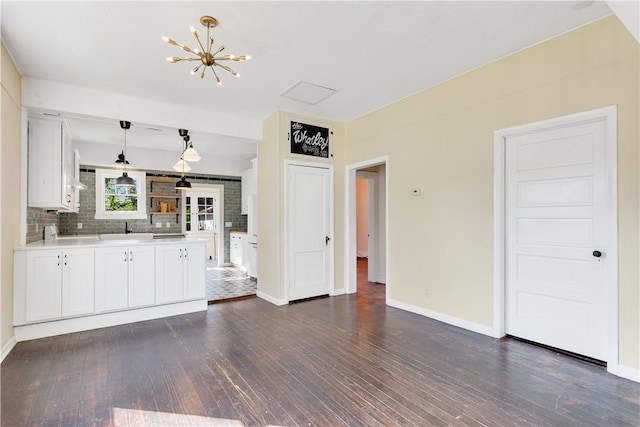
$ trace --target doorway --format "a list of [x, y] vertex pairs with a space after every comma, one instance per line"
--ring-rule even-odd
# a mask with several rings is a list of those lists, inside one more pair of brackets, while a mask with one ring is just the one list
[[333, 171], [331, 166], [319, 165], [307, 163], [287, 163], [287, 170], [287, 285], [287, 299], [292, 301], [330, 294], [333, 284], [333, 236], [332, 205]]
[[[356, 293], [358, 286], [358, 276], [364, 274], [358, 270], [366, 269], [367, 282], [388, 284], [387, 275], [389, 262], [387, 237], [388, 233], [388, 197], [387, 193], [388, 183], [388, 157], [384, 157], [358, 163], [347, 166], [346, 213], [347, 219], [346, 224], [347, 246], [345, 264], [345, 289], [346, 293]], [[359, 186], [361, 193], [366, 187], [366, 202], [362, 200], [362, 193], [359, 195]], [[358, 242], [358, 230], [360, 226], [360, 246]], [[366, 247], [366, 258], [364, 252], [363, 247]], [[388, 296], [388, 285], [385, 293]]]
[[617, 283], [617, 259], [616, 112], [615, 107], [605, 108], [498, 131], [495, 138], [495, 174], [494, 313], [495, 335], [502, 336], [506, 334], [607, 362], [607, 369], [614, 374], [617, 369], [617, 330], [618, 314]]
[[221, 232], [224, 219], [224, 187], [220, 185], [193, 184], [191, 189], [186, 191], [184, 194], [182, 219], [183, 223], [182, 228], [185, 235], [192, 237], [202, 238], [207, 240], [206, 251], [206, 256], [208, 260], [213, 261], [217, 266], [221, 266], [224, 262], [224, 233]]

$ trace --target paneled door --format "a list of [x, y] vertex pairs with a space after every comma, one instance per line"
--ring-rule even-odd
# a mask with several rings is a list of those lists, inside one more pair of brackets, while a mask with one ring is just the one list
[[287, 194], [287, 239], [288, 255], [287, 259], [288, 283], [288, 297], [289, 301], [329, 294], [330, 289], [331, 273], [332, 238], [330, 229], [331, 223], [331, 169], [289, 164], [287, 170], [288, 189]]
[[606, 123], [604, 118], [557, 126], [508, 137], [506, 143], [506, 333], [511, 335], [601, 360], [607, 360], [608, 340], [607, 285], [608, 269], [617, 267], [607, 259], [612, 230], [609, 230], [606, 159]]

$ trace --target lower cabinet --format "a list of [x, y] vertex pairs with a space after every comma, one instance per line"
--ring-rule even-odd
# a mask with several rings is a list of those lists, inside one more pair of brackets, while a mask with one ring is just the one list
[[96, 263], [95, 285], [96, 291], [96, 312], [103, 312], [151, 305], [155, 304], [154, 246], [146, 246], [126, 247], [117, 247], [99, 248], [95, 249]]
[[70, 332], [108, 325], [122, 324], [137, 319], [144, 320], [206, 309], [206, 261], [204, 241], [180, 241], [170, 242], [138, 244], [126, 242], [114, 245], [97, 243], [85, 246], [77, 243], [51, 248], [19, 248], [14, 253], [14, 332], [19, 340], [58, 334], [62, 331]]
[[246, 262], [245, 251], [246, 233], [230, 232], [230, 262], [237, 267], [243, 268]]
[[183, 244], [156, 246], [156, 281], [157, 303], [161, 304], [194, 299], [204, 298], [206, 294], [205, 287], [206, 259], [204, 245], [183, 243]]
[[26, 322], [33, 322], [53, 319], [62, 317], [89, 314], [94, 312], [94, 261], [92, 248], [82, 249], [48, 250], [35, 251], [26, 255], [24, 261], [26, 270], [25, 283], [25, 295], [27, 303], [24, 312]]

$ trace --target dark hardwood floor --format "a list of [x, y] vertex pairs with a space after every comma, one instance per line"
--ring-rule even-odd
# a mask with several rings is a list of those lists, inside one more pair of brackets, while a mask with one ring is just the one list
[[1, 417], [3, 426], [80, 425], [302, 425], [306, 426], [375, 425], [602, 426], [640, 426], [640, 385], [605, 373], [606, 369], [512, 339], [497, 340], [446, 325], [430, 319], [384, 306], [384, 285], [367, 283], [365, 275], [356, 295], [340, 296], [278, 307], [257, 298], [210, 306], [205, 312], [19, 343], [1, 365]]

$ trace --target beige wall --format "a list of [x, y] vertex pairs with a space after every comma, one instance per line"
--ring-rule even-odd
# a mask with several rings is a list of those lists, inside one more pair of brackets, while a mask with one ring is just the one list
[[[493, 165], [493, 134], [495, 130], [615, 104], [618, 108], [619, 246], [619, 337], [620, 365], [640, 369], [639, 216], [640, 177], [639, 122], [639, 45], [616, 18], [612, 16], [473, 71], [365, 116], [347, 124], [346, 165], [388, 154], [389, 194], [389, 270], [387, 274], [390, 298], [412, 305], [486, 326], [492, 327]], [[411, 187], [422, 187], [422, 197], [410, 196]]]
[[[265, 294], [274, 299], [284, 303], [286, 278], [285, 269], [285, 235], [286, 225], [284, 221], [285, 203], [285, 161], [290, 160], [297, 160], [320, 163], [334, 166], [334, 189], [344, 188], [344, 124], [278, 111], [269, 116], [263, 123], [263, 138], [258, 144], [257, 152], [258, 166], [258, 292]], [[332, 159], [318, 159], [311, 157], [290, 154], [288, 136], [290, 119], [303, 121], [332, 128], [333, 132], [331, 139], [333, 154]], [[334, 194], [334, 235], [333, 242], [335, 262], [334, 289], [344, 289], [343, 270], [344, 246], [344, 191], [336, 190]]]
[[0, 133], [1, 140], [0, 153], [0, 178], [1, 192], [0, 201], [1, 223], [0, 227], [1, 255], [0, 271], [1, 275], [0, 294], [0, 345], [4, 346], [13, 336], [13, 248], [20, 243], [20, 188], [19, 184], [21, 157], [21, 78], [3, 43], [1, 49], [1, 73], [0, 78], [1, 90]]

